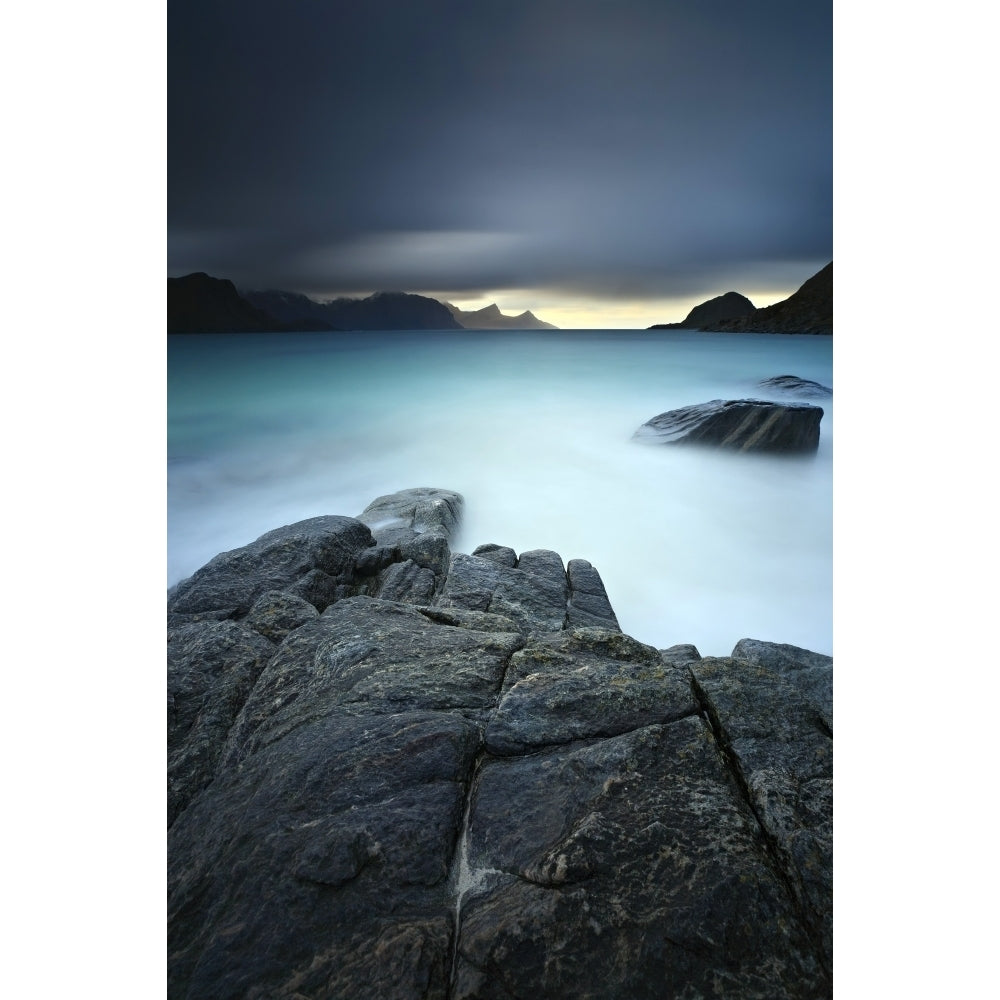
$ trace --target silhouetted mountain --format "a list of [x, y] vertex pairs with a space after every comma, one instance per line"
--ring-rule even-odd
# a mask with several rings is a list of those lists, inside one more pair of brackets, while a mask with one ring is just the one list
[[465, 311], [449, 303], [444, 303], [461, 326], [471, 330], [516, 329], [520, 330], [543, 329], [559, 329], [553, 325], [540, 320], [527, 310], [517, 316], [508, 316], [501, 313], [498, 306], [494, 303], [479, 310]]
[[461, 327], [443, 304], [434, 299], [414, 294], [398, 292], [377, 292], [363, 299], [336, 299], [326, 304], [333, 322], [344, 329], [370, 330], [415, 329], [461, 329]]
[[331, 321], [326, 305], [315, 301], [302, 294], [278, 290], [258, 291], [241, 290], [242, 296], [254, 306], [266, 312], [281, 322], [286, 329], [306, 331], [317, 330], [335, 330], [340, 328]]
[[720, 331], [790, 334], [810, 334], [833, 335], [833, 261], [808, 280], [789, 298], [773, 305], [756, 310], [751, 314], [742, 318], [723, 321], [701, 328]]
[[377, 292], [365, 298], [341, 298], [319, 302], [303, 294], [281, 290], [237, 290], [232, 282], [199, 272], [180, 278], [168, 278], [168, 333], [215, 332], [283, 332], [349, 330], [489, 329], [558, 329], [526, 311], [516, 316], [505, 316], [494, 303], [481, 310], [466, 312], [430, 297], [400, 292]]
[[377, 292], [363, 299], [340, 298], [320, 303], [297, 293], [273, 290], [269, 291], [244, 291], [244, 296], [255, 305], [266, 310], [291, 328], [304, 328], [296, 325], [305, 323], [322, 324], [327, 329], [352, 330], [432, 329], [462, 329], [449, 310], [437, 300], [424, 296], [398, 292]]
[[710, 324], [743, 316], [753, 313], [756, 309], [748, 298], [734, 291], [731, 291], [700, 304], [692, 309], [684, 321], [678, 323], [658, 324], [648, 329], [704, 329]]
[[252, 305], [240, 296], [230, 280], [213, 278], [202, 271], [177, 278], [168, 278], [167, 323], [169, 333], [262, 332], [280, 331], [284, 328], [278, 320]]

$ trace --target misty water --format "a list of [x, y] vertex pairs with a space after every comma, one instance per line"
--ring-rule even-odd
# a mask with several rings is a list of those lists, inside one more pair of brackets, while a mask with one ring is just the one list
[[490, 541], [517, 549], [553, 548], [565, 559], [586, 558], [599, 570], [623, 631], [658, 648], [693, 642], [703, 655], [727, 655], [740, 638], [751, 637], [832, 653], [832, 400], [804, 400], [824, 407], [819, 451], [809, 457], [785, 458], [636, 443], [631, 436], [644, 421], [667, 410], [717, 398], [793, 398], [760, 389], [759, 380], [788, 373], [832, 387], [832, 338], [663, 331], [422, 332], [192, 335], [168, 337], [168, 586], [189, 575], [220, 551], [242, 546], [272, 528], [319, 514], [357, 515], [376, 496], [420, 485], [458, 490], [466, 499], [464, 522], [451, 548], [465, 552]]

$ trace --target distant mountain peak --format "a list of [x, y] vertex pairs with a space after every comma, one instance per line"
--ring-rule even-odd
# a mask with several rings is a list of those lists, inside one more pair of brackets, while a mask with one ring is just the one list
[[444, 303], [459, 323], [467, 329], [559, 329], [553, 325], [538, 319], [528, 309], [515, 316], [509, 316], [502, 313], [496, 302], [477, 310], [462, 310], [450, 303]]

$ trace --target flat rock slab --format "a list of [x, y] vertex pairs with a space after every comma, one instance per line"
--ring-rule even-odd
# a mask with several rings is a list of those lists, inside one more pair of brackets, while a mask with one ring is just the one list
[[448, 870], [461, 820], [470, 767], [481, 738], [476, 726], [452, 714], [427, 712], [374, 716], [332, 712], [304, 723], [221, 773], [173, 825], [168, 843], [169, 996], [194, 1000], [288, 997], [442, 998], [446, 995], [453, 925]]
[[782, 880], [760, 842], [755, 821], [734, 796], [730, 776], [705, 720], [694, 716], [666, 725], [655, 725], [605, 740], [483, 763], [476, 779], [466, 846], [470, 875], [461, 907], [461, 926], [453, 997], [464, 1000], [518, 997], [571, 997], [661, 1000], [665, 997], [810, 998], [824, 997], [823, 975]]
[[428, 709], [476, 712], [495, 705], [510, 656], [525, 643], [519, 632], [491, 632], [451, 626], [431, 619], [412, 606], [356, 596], [336, 603], [316, 620], [303, 626], [285, 640], [258, 680], [232, 730], [224, 760], [232, 765], [311, 718], [350, 706], [373, 713]]
[[543, 747], [588, 738], [611, 736], [654, 723], [674, 720], [699, 711], [687, 670], [665, 664], [657, 650], [619, 632], [595, 628], [581, 628], [529, 641], [526, 647], [512, 656], [500, 702], [486, 729], [486, 748], [495, 755], [522, 754]]
[[643, 443], [681, 445], [702, 445], [743, 452], [754, 451], [789, 454], [814, 452], [818, 448], [823, 411], [821, 407], [804, 403], [780, 403], [750, 399], [736, 400], [715, 400], [669, 411], [653, 417], [635, 432], [633, 439]]

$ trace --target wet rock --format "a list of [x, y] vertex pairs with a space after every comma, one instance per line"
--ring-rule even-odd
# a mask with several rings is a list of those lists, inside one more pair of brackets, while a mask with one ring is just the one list
[[488, 606], [491, 612], [507, 616], [517, 621], [524, 633], [560, 631], [566, 624], [569, 590], [565, 567], [560, 556], [549, 550], [533, 550], [520, 554], [517, 569], [504, 569]]
[[279, 591], [268, 591], [259, 597], [245, 619], [245, 624], [267, 638], [279, 643], [291, 632], [320, 615], [315, 606], [299, 597]]
[[358, 516], [358, 520], [369, 526], [378, 543], [382, 545], [411, 540], [417, 534], [449, 539], [460, 522], [464, 501], [460, 493], [434, 488], [413, 488], [377, 498]]
[[424, 709], [477, 711], [495, 704], [509, 658], [525, 641], [519, 633], [485, 632], [435, 623], [411, 605], [355, 596], [335, 603], [320, 618], [289, 635], [259, 678], [231, 732], [223, 762], [231, 766], [312, 717], [349, 706], [374, 713]]
[[580, 628], [533, 640], [512, 656], [498, 707], [486, 730], [486, 748], [495, 755], [522, 754], [542, 746], [622, 733], [656, 722], [672, 721], [698, 711], [687, 670], [666, 666], [656, 650], [616, 631], [593, 628]]
[[760, 845], [756, 823], [733, 794], [731, 778], [703, 719], [691, 717], [666, 725], [653, 725], [609, 739], [483, 763], [476, 780], [467, 838], [471, 888], [462, 902], [454, 997], [464, 1000], [531, 996], [648, 998], [724, 996], [765, 1000], [824, 996], [823, 975], [781, 877]]
[[424, 603], [431, 601], [443, 588], [451, 557], [448, 540], [460, 521], [463, 499], [457, 492], [430, 488], [418, 488], [380, 497], [366, 508], [358, 519], [371, 527], [377, 543], [373, 548], [359, 555], [355, 563], [354, 583], [338, 593], [339, 597], [362, 595], [388, 600]]
[[437, 606], [419, 606], [415, 609], [432, 621], [447, 625], [476, 631], [518, 633], [518, 626], [513, 620], [500, 615], [454, 608], [444, 608]]
[[251, 628], [234, 622], [201, 622], [185, 624], [168, 630], [167, 653], [167, 700], [168, 826], [173, 823], [195, 795], [211, 781], [230, 729], [259, 675], [275, 652], [274, 645]]
[[525, 635], [562, 631], [566, 627], [591, 626], [618, 629], [618, 623], [598, 572], [587, 560], [573, 559], [565, 567], [559, 554], [548, 550], [529, 550], [512, 560], [513, 549], [491, 544], [478, 550], [478, 555], [453, 554], [445, 587], [433, 603], [440, 607], [485, 611], [511, 618]]
[[447, 579], [442, 592], [435, 603], [443, 608], [456, 608], [470, 610], [487, 611], [494, 593], [500, 581], [503, 568], [491, 559], [459, 553], [454, 553], [451, 558]]
[[480, 558], [487, 559], [502, 566], [513, 568], [517, 567], [517, 556], [514, 549], [491, 543], [478, 546], [474, 549], [472, 555]]
[[414, 561], [408, 559], [404, 562], [393, 563], [382, 572], [373, 590], [373, 595], [383, 600], [422, 603], [432, 600], [436, 589], [436, 578], [432, 570], [418, 566]]
[[832, 389], [817, 382], [790, 375], [784, 375], [767, 378], [757, 383], [760, 387], [803, 397], [832, 397]]
[[696, 660], [701, 659], [701, 655], [695, 646], [691, 644], [677, 644], [668, 648], [659, 651], [662, 659], [664, 663], [673, 664], [684, 664], [691, 660]]
[[179, 818], [170, 832], [168, 878], [169, 996], [227, 1000], [288, 996], [398, 998], [446, 996], [452, 929], [448, 871], [462, 815], [466, 777], [480, 739], [476, 726], [451, 714], [422, 712], [370, 717], [334, 711], [311, 718], [305, 711], [300, 724], [219, 775]]
[[832, 955], [832, 658], [790, 646], [742, 639], [731, 658], [705, 658], [689, 665], [697, 694], [715, 730], [717, 740], [729, 758], [742, 792], [765, 833], [766, 842], [794, 888], [796, 903], [814, 939], [820, 942], [824, 965], [829, 968]]
[[566, 628], [592, 626], [621, 630], [610, 603], [600, 575], [588, 561], [581, 559], [571, 559], [567, 565], [567, 575], [570, 592], [567, 608]]
[[[379, 498], [375, 510], [396, 520], [375, 545], [368, 526], [349, 518], [317, 519], [196, 576], [168, 634], [168, 760], [169, 766], [168, 995], [189, 1000], [289, 997], [416, 1000], [529, 997], [815, 999], [830, 997], [832, 659], [791, 646], [743, 638], [728, 658], [702, 658], [690, 644], [657, 650], [621, 633], [595, 567], [542, 549], [521, 554], [493, 544], [472, 555], [450, 554], [446, 531], [457, 511], [433, 490], [412, 499]], [[303, 570], [338, 581], [321, 613], [299, 590]], [[265, 588], [241, 611], [257, 582], [283, 574], [292, 585]], [[246, 614], [241, 622], [212, 620], [222, 614]]]
[[758, 451], [789, 454], [815, 452], [818, 447], [823, 409], [817, 406], [803, 403], [779, 403], [750, 399], [737, 400], [716, 400], [668, 411], [650, 419], [637, 430], [632, 439], [648, 444], [703, 445], [738, 451]]
[[245, 616], [259, 597], [266, 592], [277, 590], [299, 597], [322, 610], [337, 597], [337, 588], [351, 580], [357, 555], [372, 544], [371, 533], [365, 525], [352, 518], [328, 515], [305, 520], [268, 532], [249, 545], [220, 554], [172, 590], [168, 600], [168, 612], [188, 614], [223, 611], [230, 617]]

